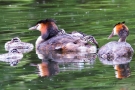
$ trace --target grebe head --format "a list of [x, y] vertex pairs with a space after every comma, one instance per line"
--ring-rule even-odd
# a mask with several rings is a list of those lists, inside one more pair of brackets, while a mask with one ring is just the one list
[[125, 22], [120, 22], [122, 23], [117, 23], [114, 27], [112, 32], [108, 38], [110, 39], [112, 36], [117, 35], [118, 35], [120, 39], [119, 38], [119, 42], [125, 42], [126, 40], [126, 38], [129, 34], [129, 30], [127, 26], [126, 27]]
[[94, 44], [95, 44], [97, 48], [99, 48], [98, 43], [94, 37], [93, 36], [89, 36], [88, 41], [89, 41]]
[[41, 33], [42, 38], [45, 40], [50, 38], [56, 35], [57, 35], [58, 31], [58, 29], [57, 25], [56, 25], [54, 20], [52, 19], [44, 19], [46, 20], [41, 20], [36, 23], [36, 25], [28, 29], [31, 30], [39, 30]]
[[16, 37], [14, 37], [14, 39], [13, 37], [11, 41], [14, 42], [21, 42], [20, 38]]

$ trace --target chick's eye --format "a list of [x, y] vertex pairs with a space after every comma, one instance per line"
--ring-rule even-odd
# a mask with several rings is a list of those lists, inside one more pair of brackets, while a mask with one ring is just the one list
[[89, 39], [91, 41], [95, 40], [94, 39], [94, 38], [90, 36]]
[[17, 39], [13, 39], [14, 42], [18, 42], [20, 40]]
[[35, 27], [36, 29], [40, 31], [41, 27], [41, 24], [37, 24]]

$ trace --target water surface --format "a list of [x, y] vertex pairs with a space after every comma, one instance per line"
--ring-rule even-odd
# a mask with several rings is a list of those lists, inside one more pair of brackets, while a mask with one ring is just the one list
[[[128, 41], [135, 50], [135, 30], [134, 32], [135, 24], [134, 26], [135, 20], [135, 12], [134, 5], [135, 5], [133, 0], [127, 0], [123, 1], [119, 0], [90, 0], [92, 1], [86, 0], [40, 0], [0, 0], [0, 44], [1, 42], [0, 50], [1, 48], [0, 54], [7, 53], [4, 48], [4, 44], [12, 38], [18, 36], [22, 41], [31, 43], [35, 44], [36, 39], [41, 33], [37, 31], [29, 31], [28, 28], [35, 24], [39, 20], [48, 18], [52, 18], [56, 20], [57, 24], [60, 29], [62, 28], [69, 32], [76, 30], [76, 31], [80, 31], [87, 34], [93, 35], [101, 46], [110, 41], [114, 40], [118, 40], [118, 37], [114, 37], [108, 41], [107, 37], [111, 32], [114, 25], [119, 22], [125, 21], [130, 30], [130, 34], [127, 39], [127, 43]], [[70, 63], [57, 63], [53, 62], [48, 65], [54, 65], [58, 68], [57, 72], [51, 75], [46, 77], [42, 77], [38, 75], [39, 70], [36, 65], [43, 64], [45, 67], [49, 63], [40, 59], [39, 59], [34, 50], [24, 54], [23, 59], [18, 62], [17, 66], [11, 67], [8, 63], [4, 62], [0, 62], [0, 73], [1, 71], [0, 78], [0, 89], [3, 90], [54, 90], [52, 89], [59, 90], [134, 90], [135, 86], [134, 87], [135, 81], [134, 83], [135, 71], [135, 67], [134, 63], [135, 63], [134, 55], [130, 63], [129, 62], [126, 66], [130, 68], [131, 73], [130, 77], [120, 80], [115, 77], [115, 71], [113, 65], [104, 65], [97, 59], [99, 58], [94, 59], [94, 62], [82, 63], [76, 63], [78, 62]]]

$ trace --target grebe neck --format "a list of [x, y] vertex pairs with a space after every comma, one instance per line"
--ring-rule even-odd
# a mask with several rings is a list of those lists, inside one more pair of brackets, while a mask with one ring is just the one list
[[120, 38], [119, 38], [118, 42], [126, 42], [126, 37], [122, 37]]

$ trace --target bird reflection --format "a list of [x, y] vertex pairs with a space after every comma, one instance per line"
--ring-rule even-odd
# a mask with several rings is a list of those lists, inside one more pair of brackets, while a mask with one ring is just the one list
[[7, 53], [3, 54], [0, 55], [0, 61], [6, 62], [10, 64], [10, 66], [16, 66], [21, 59], [23, 58], [23, 54], [19, 52], [18, 51], [17, 49], [13, 49], [11, 50]]
[[58, 63], [53, 61], [45, 62], [43, 61], [42, 63], [38, 64], [31, 64], [31, 66], [37, 66], [38, 70], [38, 75], [42, 77], [50, 76], [55, 75], [59, 73], [59, 67]]
[[124, 57], [126, 56], [120, 57], [114, 57], [114, 59], [110, 58], [107, 58], [103, 57], [105, 58], [98, 56], [100, 61], [105, 65], [112, 65], [114, 67], [115, 73], [115, 77], [119, 79], [121, 79], [129, 77], [131, 75], [130, 66], [130, 62], [132, 59], [132, 57]]
[[121, 79], [129, 77], [131, 74], [130, 67], [129, 63], [124, 64], [114, 65], [114, 69], [116, 70], [115, 73], [116, 78]]
[[38, 71], [38, 75], [42, 77], [47, 76], [57, 75], [60, 71], [78, 70], [83, 69], [84, 67], [84, 65], [89, 65], [90, 67], [91, 69], [91, 67], [94, 63], [97, 56], [96, 54], [82, 53], [68, 52], [70, 53], [64, 53], [53, 51], [47, 51], [45, 52], [41, 54], [42, 53], [37, 53], [38, 58], [42, 60], [42, 62], [38, 64], [31, 64], [31, 66], [35, 66], [37, 67], [39, 72]]

